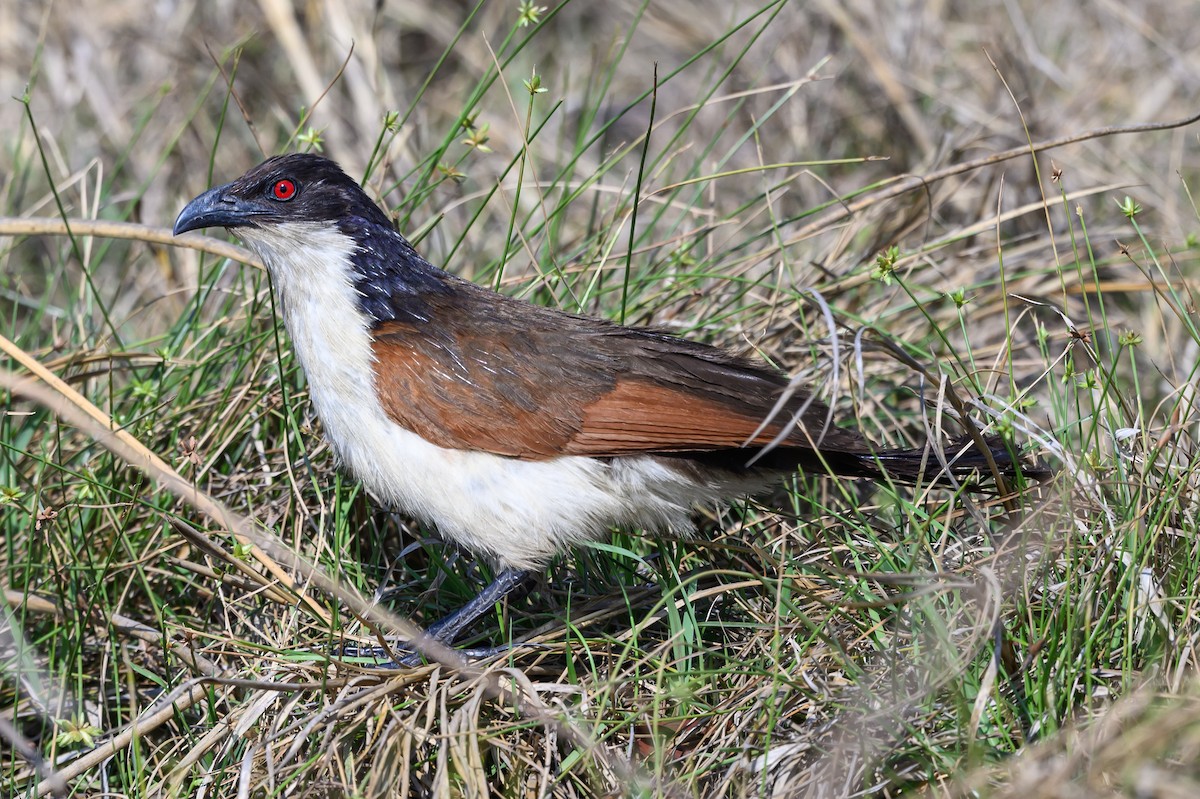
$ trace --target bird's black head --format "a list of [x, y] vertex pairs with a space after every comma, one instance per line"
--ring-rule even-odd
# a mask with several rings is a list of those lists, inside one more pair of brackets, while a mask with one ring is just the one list
[[343, 222], [356, 219], [390, 228], [391, 224], [387, 216], [335, 162], [317, 155], [298, 153], [274, 157], [260, 164], [230, 183], [210, 189], [187, 204], [176, 220], [173, 231], [175, 235], [200, 228], [222, 226], [227, 228], [252, 227], [290, 222]]

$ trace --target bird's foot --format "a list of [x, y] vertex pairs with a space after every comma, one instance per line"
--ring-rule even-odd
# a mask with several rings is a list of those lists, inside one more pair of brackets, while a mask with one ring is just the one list
[[[459, 636], [463, 629], [515, 589], [529, 576], [527, 571], [508, 569], [502, 572], [474, 598], [458, 610], [430, 625], [425, 632], [427, 638], [449, 647]], [[386, 661], [378, 664], [383, 667], [413, 667], [421, 664], [424, 658], [420, 650], [410, 642], [403, 642], [394, 649], [381, 646], [355, 646], [342, 648], [341, 655], [347, 657], [365, 657]], [[468, 659], [487, 659], [508, 652], [514, 647], [539, 646], [532, 644], [510, 644], [497, 647], [455, 650]]]
[[[347, 645], [338, 652], [339, 657], [353, 658], [363, 665], [374, 668], [412, 668], [422, 665], [426, 660], [422, 653], [405, 640], [389, 647], [379, 646]], [[505, 654], [515, 649], [529, 647], [544, 648], [545, 645], [519, 642], [490, 647], [454, 648], [454, 652], [468, 661], [488, 660]]]

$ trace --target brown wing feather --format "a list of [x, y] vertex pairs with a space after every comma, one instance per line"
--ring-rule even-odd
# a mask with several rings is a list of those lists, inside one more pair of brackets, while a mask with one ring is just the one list
[[578, 427], [578, 421], [564, 404], [561, 395], [539, 396], [547, 390], [544, 372], [525, 368], [520, 357], [496, 341], [487, 343], [461, 336], [439, 341], [400, 324], [391, 322], [382, 336], [377, 334], [373, 347], [376, 360], [376, 388], [386, 413], [393, 421], [434, 444], [451, 449], [476, 450], [525, 459], [543, 459], [558, 456]]
[[[770, 412], [780, 392], [776, 390], [757, 414], [745, 403], [729, 403], [724, 397], [708, 395], [670, 385], [658, 385], [632, 379], [619, 381], [612, 390], [585, 408], [579, 430], [565, 446], [569, 454], [607, 456], [648, 452], [664, 453], [695, 452], [741, 448], [753, 436]], [[749, 442], [749, 446], [763, 446], [772, 441], [790, 415], [783, 413], [779, 421], [768, 425]], [[824, 412], [824, 405], [814, 404], [817, 411]], [[792, 436], [791, 446], [802, 443]], [[811, 434], [819, 435], [819, 427]]]
[[[765, 365], [747, 361], [718, 349], [649, 331], [632, 329], [482, 294], [478, 287], [456, 281], [459, 292], [429, 299], [432, 321], [388, 322], [375, 330], [376, 386], [384, 408], [392, 420], [439, 446], [538, 460], [567, 454], [603, 457], [637, 454], [699, 453], [738, 450], [771, 413], [788, 380]], [[827, 406], [814, 401], [782, 447], [808, 451], [826, 423]], [[830, 427], [820, 448], [862, 453], [865, 443], [854, 433]], [[762, 446], [772, 440], [807, 398], [799, 392], [773, 422], [751, 444]]]

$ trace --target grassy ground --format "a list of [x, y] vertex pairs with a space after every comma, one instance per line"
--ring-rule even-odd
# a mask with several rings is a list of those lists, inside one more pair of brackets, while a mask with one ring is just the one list
[[[1176, 1], [934, 4], [657, 2], [648, 4], [426, 4], [146, 3], [86, 1], [0, 9], [0, 170], [0, 397], [0, 579], [8, 600], [0, 628], [0, 795], [389, 796], [393, 795], [950, 796], [1189, 796], [1199, 787], [1197, 488], [1197, 126], [1090, 136], [1105, 127], [1178, 119], [1199, 112], [1200, 46], [1193, 10]], [[713, 514], [696, 541], [650, 541], [629, 530], [558, 559], [533, 588], [472, 629], [470, 644], [538, 641], [495, 661], [388, 671], [336, 653], [343, 642], [370, 642], [453, 609], [485, 581], [489, 568], [376, 505], [334, 467], [260, 269], [172, 243], [166, 230], [186, 199], [277, 151], [318, 148], [338, 159], [380, 197], [430, 261], [535, 302], [660, 327], [766, 357], [816, 387], [879, 445], [906, 446], [959, 434], [962, 415], [1034, 451], [1058, 476], [1008, 499], [798, 476], [775, 495]], [[1032, 156], [1029, 144], [1063, 137], [1080, 141]]]

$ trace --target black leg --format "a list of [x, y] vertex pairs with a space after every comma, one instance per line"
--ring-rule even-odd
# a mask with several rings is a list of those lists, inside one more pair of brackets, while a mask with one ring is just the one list
[[458, 610], [427, 626], [427, 633], [441, 643], [448, 645], [457, 639], [462, 630], [480, 616], [492, 608], [498, 602], [523, 583], [531, 575], [527, 570], [505, 569], [474, 598]]
[[[530, 572], [516, 569], [507, 569], [502, 572], [474, 598], [458, 610], [431, 624], [426, 629], [427, 635], [445, 645], [451, 645], [466, 627], [480, 616], [485, 613], [528, 578]], [[495, 648], [460, 650], [463, 655], [470, 658], [488, 658], [507, 650], [507, 645]], [[422, 656], [417, 650], [398, 660], [400, 666], [416, 666], [422, 662]]]
[[[528, 578], [531, 572], [506, 568], [474, 598], [458, 610], [429, 625], [426, 630], [427, 636], [445, 645], [451, 645], [468, 625], [485, 613]], [[341, 654], [357, 657], [383, 658], [390, 660], [389, 653], [381, 647], [345, 647]], [[400, 646], [401, 651], [409, 649], [409, 653], [390, 663], [394, 666], [416, 666], [422, 662], [422, 656], [410, 644]], [[507, 650], [507, 645], [495, 648], [459, 650], [467, 658], [488, 658]]]

